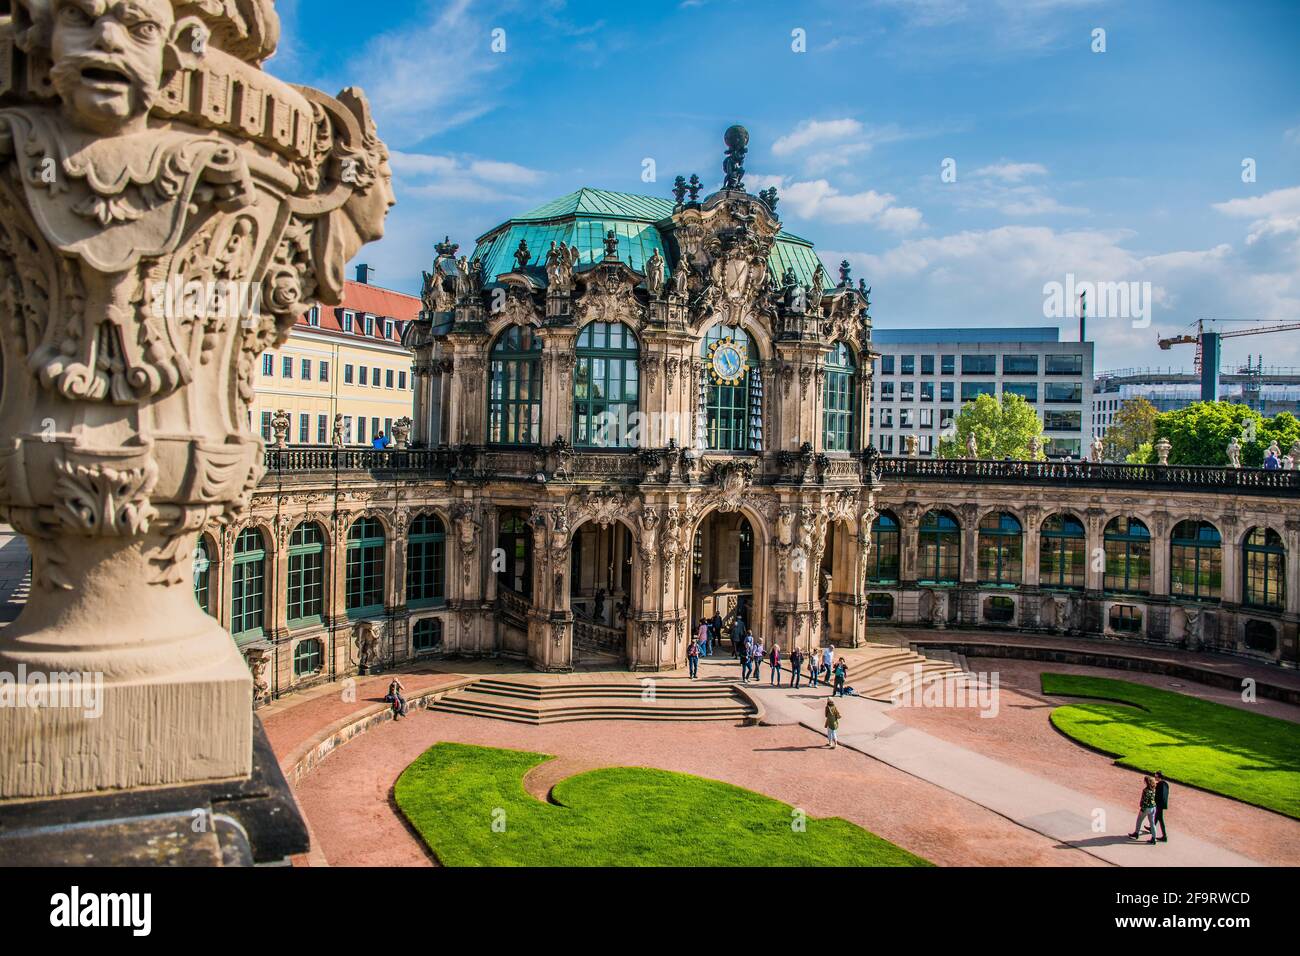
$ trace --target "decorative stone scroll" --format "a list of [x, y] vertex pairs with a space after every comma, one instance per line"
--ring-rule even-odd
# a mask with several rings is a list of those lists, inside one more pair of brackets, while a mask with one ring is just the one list
[[274, 50], [280, 26], [271, 0], [136, 0], [109, 3], [80, 0], [12, 0], [0, 16], [0, 328], [4, 346], [0, 439], [0, 516], [28, 537], [34, 564], [32, 593], [21, 618], [0, 632], [0, 673], [69, 674], [102, 683], [102, 715], [92, 720], [67, 707], [0, 711], [0, 799], [243, 776], [251, 769], [252, 678], [232, 639], [193, 600], [191, 574], [196, 533], [207, 521], [237, 522], [263, 472], [263, 440], [247, 429], [257, 357], [284, 340], [306, 308], [340, 303], [346, 262], [364, 243], [379, 238], [392, 197], [387, 152], [377, 136], [364, 94], [351, 88], [334, 97], [276, 80], [259, 66]]

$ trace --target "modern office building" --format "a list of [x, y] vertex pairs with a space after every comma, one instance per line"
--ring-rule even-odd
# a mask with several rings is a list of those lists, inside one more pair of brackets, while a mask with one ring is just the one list
[[[1200, 401], [1200, 374], [1187, 370], [1145, 368], [1100, 372], [1094, 382], [1091, 430], [1094, 436], [1102, 437], [1113, 422], [1116, 413], [1127, 400], [1144, 397], [1160, 412], [1176, 410]], [[1300, 367], [1269, 367], [1249, 362], [1242, 366], [1221, 369], [1218, 400], [1247, 405], [1268, 418], [1286, 410], [1300, 417]]]
[[917, 435], [920, 455], [934, 456], [940, 436], [949, 428], [965, 402], [973, 401], [981, 394], [1017, 393], [1037, 409], [1044, 424], [1047, 456], [1075, 459], [1085, 454], [1090, 435], [1094, 344], [1090, 342], [1062, 342], [1057, 327], [971, 329], [875, 329], [872, 346], [880, 355], [875, 367], [871, 440], [883, 455], [904, 454], [906, 435]]
[[[411, 354], [400, 342], [404, 325], [418, 318], [422, 305], [421, 299], [359, 281], [347, 281], [341, 307], [313, 309], [301, 317], [286, 343], [262, 354], [256, 378], [256, 393], [251, 412], [251, 422], [268, 442], [272, 439], [272, 418], [277, 410], [284, 409], [291, 419], [288, 443], [298, 445], [326, 445], [332, 443], [334, 415], [342, 413], [345, 444], [369, 444], [379, 431], [391, 436], [393, 421], [413, 415], [414, 386]], [[368, 274], [364, 264], [357, 269], [359, 278]]]

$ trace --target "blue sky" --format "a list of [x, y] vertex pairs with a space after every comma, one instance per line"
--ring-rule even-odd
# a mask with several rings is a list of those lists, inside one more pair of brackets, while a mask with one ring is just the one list
[[[444, 233], [469, 248], [477, 236], [508, 216], [584, 185], [669, 196], [673, 176], [695, 172], [712, 188], [721, 180], [722, 130], [738, 121], [751, 130], [748, 185], [777, 185], [786, 228], [813, 240], [830, 268], [846, 257], [872, 286], [877, 327], [1058, 324], [1073, 338], [1077, 321], [1044, 318], [1044, 285], [1055, 280], [1150, 283], [1149, 326], [1138, 316], [1096, 318], [1088, 325], [1100, 368], [1191, 365], [1192, 350], [1158, 351], [1154, 341], [1204, 317], [1300, 320], [1300, 3], [1133, 0], [842, 0], [795, 3], [760, 0], [691, 0], [661, 3], [279, 0], [286, 36], [269, 69], [286, 79], [334, 90], [355, 83], [367, 89], [395, 163], [397, 198], [385, 240], [359, 256], [377, 268], [374, 282], [413, 293]], [[1225, 342], [1230, 362], [1262, 354], [1266, 364], [1300, 366], [1300, 331]], [[493, 30], [504, 30], [505, 52], [492, 52]], [[658, 181], [642, 181], [645, 160], [653, 160]], [[943, 181], [944, 160], [955, 163], [956, 181]], [[1244, 160], [1253, 160], [1254, 182], [1243, 182]], [[1094, 52], [1097, 29], [1104, 30], [1105, 52]]]

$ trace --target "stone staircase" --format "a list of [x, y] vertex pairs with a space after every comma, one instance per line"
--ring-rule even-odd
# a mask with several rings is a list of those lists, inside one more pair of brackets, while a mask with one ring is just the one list
[[964, 682], [970, 680], [964, 658], [947, 652], [931, 651], [923, 654], [914, 649], [880, 645], [871, 645], [862, 652], [845, 655], [849, 665], [847, 683], [858, 696], [887, 702], [897, 692], [907, 693], [936, 680], [954, 680]]
[[429, 705], [429, 710], [492, 718], [535, 725], [592, 720], [724, 720], [739, 722], [751, 721], [756, 712], [752, 705], [728, 683], [699, 683], [677, 678], [657, 678], [646, 684], [630, 675], [624, 680], [615, 675], [603, 675], [597, 680], [558, 680], [541, 675], [536, 678], [522, 676], [486, 677]]

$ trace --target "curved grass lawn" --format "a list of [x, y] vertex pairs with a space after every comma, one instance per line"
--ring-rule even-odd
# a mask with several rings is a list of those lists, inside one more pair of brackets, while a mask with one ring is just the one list
[[1084, 744], [1117, 758], [1120, 765], [1150, 773], [1159, 770], [1171, 779], [1300, 819], [1300, 725], [1291, 722], [1139, 684], [1104, 678], [1046, 673], [1041, 676], [1044, 694], [1098, 699], [1096, 703], [1072, 703], [1053, 710], [1050, 720], [1059, 731]]
[[807, 817], [804, 832], [796, 832], [794, 808], [760, 794], [720, 782], [662, 770], [624, 767], [600, 769], [564, 779], [552, 789], [553, 804], [541, 802], [525, 791], [522, 780], [530, 770], [552, 758], [542, 754], [441, 742], [423, 753], [399, 776], [394, 789], [398, 807], [445, 866], [925, 866], [929, 863], [843, 819]]

